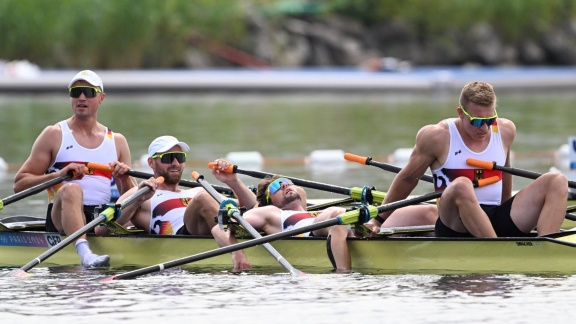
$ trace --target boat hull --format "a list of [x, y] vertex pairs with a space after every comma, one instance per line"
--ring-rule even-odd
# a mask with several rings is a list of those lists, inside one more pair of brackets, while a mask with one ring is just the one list
[[[364, 273], [558, 273], [568, 274], [576, 273], [576, 232], [564, 232], [556, 238], [498, 238], [494, 239], [415, 237], [398, 237], [363, 239], [349, 239], [353, 270]], [[144, 267], [165, 262], [219, 248], [212, 237], [193, 236], [119, 235], [106, 237], [89, 236], [90, 247], [95, 253], [111, 255], [111, 268]], [[65, 237], [54, 233], [32, 232], [0, 232], [0, 267], [20, 267], [37, 257]], [[270, 243], [295, 267], [309, 273], [321, 273], [330, 271], [332, 267], [326, 252], [326, 239], [295, 237]], [[285, 272], [275, 259], [260, 245], [245, 250], [246, 255], [256, 270], [260, 268]], [[79, 265], [79, 258], [74, 249], [73, 245], [69, 245], [37, 266], [42, 267]], [[232, 270], [231, 254], [224, 254], [185, 265], [186, 269]]]

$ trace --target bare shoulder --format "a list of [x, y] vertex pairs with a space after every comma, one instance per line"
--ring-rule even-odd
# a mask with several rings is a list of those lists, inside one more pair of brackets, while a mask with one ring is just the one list
[[126, 137], [122, 134], [120, 133], [114, 132], [114, 138], [116, 145], [122, 145], [127, 147], [128, 145]]
[[39, 137], [48, 137], [53, 138], [54, 136], [59, 137], [61, 138], [62, 134], [62, 130], [59, 124], [56, 124], [52, 125], [46, 126], [42, 132]]
[[41, 134], [36, 139], [32, 147], [29, 157], [23, 164], [17, 173], [16, 179], [20, 178], [21, 174], [31, 173], [32, 174], [39, 175], [43, 174], [54, 161], [60, 147], [62, 139], [62, 131], [59, 125], [57, 124], [45, 127]]
[[60, 144], [62, 140], [62, 128], [57, 124], [55, 125], [51, 125], [46, 127], [37, 138], [33, 146], [32, 153], [39, 151], [52, 152], [56, 154], [59, 148]]
[[514, 140], [516, 133], [516, 127], [513, 121], [510, 120], [505, 118], [498, 118], [498, 128], [500, 132], [502, 138], [504, 142], [507, 146], [511, 146]]
[[438, 146], [438, 143], [448, 143], [450, 136], [448, 126], [444, 121], [442, 121], [436, 124], [427, 125], [421, 128], [418, 132], [416, 136], [416, 146], [420, 147], [420, 149], [425, 148], [429, 148]]

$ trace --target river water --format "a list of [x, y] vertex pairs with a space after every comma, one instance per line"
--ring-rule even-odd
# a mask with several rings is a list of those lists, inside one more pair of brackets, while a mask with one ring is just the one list
[[[27, 323], [61, 322], [138, 323], [149, 321], [188, 321], [200, 323], [293, 323], [420, 322], [425, 323], [500, 322], [521, 323], [568, 322], [576, 307], [576, 276], [503, 274], [487, 275], [376, 275], [356, 272], [342, 275], [329, 273], [291, 277], [288, 273], [250, 272], [236, 275], [227, 269], [189, 270], [172, 269], [132, 280], [101, 283], [98, 279], [127, 269], [86, 270], [76, 267], [47, 268], [37, 267], [30, 271], [34, 276], [22, 278], [0, 277], [0, 318], [4, 324], [19, 321]], [[395, 174], [374, 167], [330, 160], [316, 165], [304, 162], [314, 150], [337, 150], [367, 156], [386, 163], [397, 148], [412, 147], [418, 128], [455, 114], [458, 92], [424, 96], [362, 95], [283, 95], [267, 96], [245, 95], [158, 95], [120, 96], [110, 92], [99, 113], [101, 122], [126, 136], [130, 144], [135, 169], [153, 137], [171, 133], [192, 146], [186, 174], [193, 170], [200, 171], [211, 183], [217, 184], [208, 172], [207, 162], [232, 152], [258, 151], [264, 158], [261, 164], [239, 164], [244, 169], [258, 168], [262, 170], [345, 187], [370, 185], [385, 191]], [[514, 166], [543, 173], [554, 164], [554, 151], [574, 133], [576, 95], [569, 93], [511, 93], [499, 95], [498, 115], [515, 120], [518, 132], [514, 148]], [[8, 170], [0, 175], [0, 197], [10, 196], [14, 173], [26, 158], [34, 140], [46, 125], [55, 123], [71, 115], [68, 100], [64, 91], [62, 96], [0, 96], [0, 110], [5, 118], [0, 119], [0, 155], [8, 164]], [[5, 207], [0, 213], [0, 217], [19, 214], [43, 215], [46, 201], [43, 193]], [[339, 196], [309, 189], [309, 198]], [[433, 190], [429, 184], [420, 184], [414, 193], [425, 193]], [[529, 180], [515, 178], [514, 189], [521, 189]], [[255, 184], [258, 180], [242, 177], [247, 184]]]

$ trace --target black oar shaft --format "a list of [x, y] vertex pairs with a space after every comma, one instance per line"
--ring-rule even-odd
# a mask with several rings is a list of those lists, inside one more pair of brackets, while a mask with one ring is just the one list
[[[296, 185], [303, 187], [314, 189], [346, 195], [350, 195], [350, 188], [326, 184], [307, 180], [290, 177], [285, 177], [292, 181]], [[259, 171], [247, 170], [240, 169], [236, 166], [234, 166], [234, 172], [237, 173], [251, 176], [257, 178], [263, 179], [267, 176], [274, 176], [274, 174]]]
[[[346, 160], [362, 164], [374, 166], [380, 168], [384, 170], [393, 172], [398, 174], [403, 168], [386, 163], [375, 161], [370, 157], [365, 157], [352, 154], [348, 153], [345, 153], [344, 157]], [[433, 177], [429, 175], [425, 174], [418, 179], [432, 183], [433, 183]]]
[[72, 173], [64, 176], [60, 176], [45, 182], [32, 187], [7, 197], [1, 200], [3, 206], [5, 206], [24, 198], [33, 195], [62, 182], [73, 177]]

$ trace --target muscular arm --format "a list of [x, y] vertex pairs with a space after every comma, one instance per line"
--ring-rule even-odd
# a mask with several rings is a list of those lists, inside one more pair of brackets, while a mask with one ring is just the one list
[[[131, 155], [128, 144], [126, 139], [123, 135], [119, 133], [115, 133], [114, 136], [117, 152], [118, 157], [118, 161], [123, 163], [130, 167], [131, 167]], [[116, 184], [118, 188], [120, 195], [122, 195], [126, 192], [132, 188], [137, 186], [137, 183], [135, 179], [129, 176], [124, 174], [120, 175], [115, 173]]]
[[[443, 148], [448, 143], [449, 137], [448, 133], [441, 124], [429, 125], [421, 128], [416, 137], [416, 144], [406, 165], [397, 175], [394, 179], [385, 197], [383, 204], [386, 204], [407, 198], [408, 196], [416, 186], [420, 180], [419, 179], [433, 163], [439, 159], [439, 156], [443, 155]], [[392, 212], [379, 214], [384, 219], [388, 218]]]
[[51, 166], [54, 161], [60, 145], [62, 136], [60, 126], [54, 125], [45, 128], [35, 141], [32, 147], [30, 155], [16, 174], [14, 180], [13, 189], [16, 193], [50, 180], [61, 176], [65, 176], [71, 170], [75, 171], [75, 179], [81, 179], [84, 173], [84, 166], [80, 164], [70, 164], [57, 172], [45, 174], [46, 170]]

